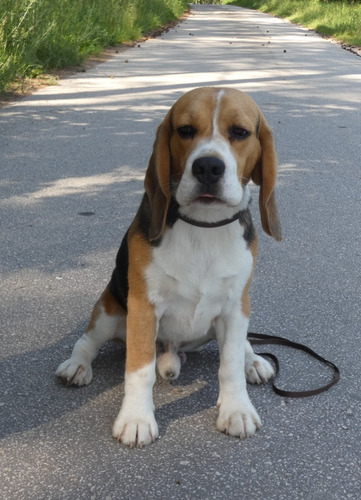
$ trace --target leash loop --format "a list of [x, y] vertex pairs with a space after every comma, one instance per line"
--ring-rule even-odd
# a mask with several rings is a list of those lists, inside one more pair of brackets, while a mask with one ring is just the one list
[[[301, 391], [294, 391], [279, 389], [273, 381], [272, 387], [275, 393], [283, 397], [292, 398], [302, 398], [317, 395], [328, 390], [340, 380], [340, 372], [337, 366], [332, 362], [327, 360], [305, 345], [292, 341], [282, 337], [256, 333], [252, 332], [248, 332], [248, 341], [253, 345], [261, 345], [272, 344], [291, 347], [298, 350], [304, 351], [324, 364], [333, 369], [333, 376], [331, 381], [327, 384], [313, 390]], [[256, 353], [260, 355], [269, 357], [274, 362], [276, 369], [275, 380], [279, 372], [279, 362], [276, 356], [270, 353]]]

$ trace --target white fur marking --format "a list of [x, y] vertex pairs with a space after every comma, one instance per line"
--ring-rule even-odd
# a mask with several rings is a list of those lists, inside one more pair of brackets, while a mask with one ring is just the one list
[[219, 409], [219, 415], [217, 421], [217, 427], [219, 431], [241, 438], [251, 437], [261, 425], [261, 421], [247, 394], [244, 366], [245, 362], [245, 348], [248, 324], [248, 318], [244, 316], [239, 308], [233, 310], [230, 314], [218, 320], [216, 324], [216, 329], [217, 337], [220, 353], [220, 362], [219, 375], [220, 391], [217, 405]]
[[122, 320], [122, 316], [110, 316], [106, 314], [103, 306], [101, 306], [101, 311], [95, 323], [94, 328], [83, 334], [74, 346], [71, 357], [60, 364], [56, 371], [56, 375], [63, 379], [67, 385], [76, 385], [80, 386], [87, 385], [91, 382], [93, 376], [91, 364], [97, 355], [100, 347], [106, 342], [117, 336], [117, 331]]
[[154, 407], [152, 395], [152, 390], [155, 380], [155, 361], [134, 372], [126, 373], [125, 378], [125, 393], [120, 411], [113, 425], [113, 437], [119, 440], [125, 445], [132, 447], [141, 447], [155, 441], [158, 436], [158, 427], [154, 415]]
[[213, 118], [213, 137], [215, 137], [219, 135], [218, 123], [221, 105], [221, 102], [225, 93], [225, 91], [224, 90], [220, 90], [217, 96], [216, 106], [215, 111]]
[[225, 313], [229, 306], [240, 308], [241, 295], [252, 270], [252, 256], [242, 237], [243, 228], [237, 221], [227, 226], [215, 229], [199, 229], [179, 220], [164, 236], [161, 245], [153, 249], [153, 259], [146, 272], [148, 296], [150, 302], [155, 305], [159, 326], [158, 339], [173, 342], [177, 345], [206, 337], [216, 317]]

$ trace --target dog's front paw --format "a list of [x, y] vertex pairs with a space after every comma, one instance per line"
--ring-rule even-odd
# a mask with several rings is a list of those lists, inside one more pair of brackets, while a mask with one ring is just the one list
[[158, 426], [153, 413], [154, 412], [148, 411], [143, 414], [131, 414], [122, 408], [120, 411], [118, 416], [114, 423], [112, 433], [114, 438], [118, 440], [123, 444], [132, 448], [136, 447], [140, 448], [155, 441], [159, 434], [158, 431]]
[[250, 401], [236, 401], [226, 401], [219, 403], [219, 415], [217, 421], [217, 429], [222, 432], [242, 439], [253, 436], [257, 430], [261, 428], [262, 424], [260, 418], [255, 409]]
[[274, 376], [274, 370], [271, 364], [265, 359], [263, 357], [256, 354], [252, 353], [252, 355], [246, 354], [245, 365], [245, 372], [247, 381], [254, 384], [255, 383], [259, 384], [267, 381]]
[[67, 386], [74, 385], [81, 386], [88, 385], [91, 381], [93, 377], [92, 369], [90, 363], [78, 360], [71, 357], [67, 360], [60, 364], [56, 371], [56, 375], [64, 381]]

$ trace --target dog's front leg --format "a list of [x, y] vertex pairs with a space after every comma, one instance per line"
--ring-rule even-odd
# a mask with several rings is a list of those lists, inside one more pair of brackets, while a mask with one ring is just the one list
[[244, 316], [239, 308], [234, 308], [234, 310], [217, 319], [216, 324], [216, 332], [220, 355], [219, 381], [220, 389], [218, 401], [219, 415], [217, 421], [217, 427], [221, 432], [242, 438], [248, 437], [252, 436], [261, 425], [261, 421], [248, 396], [246, 387], [245, 368], [245, 353], [248, 322], [248, 318]]
[[158, 427], [154, 415], [154, 408], [152, 392], [155, 380], [156, 350], [156, 318], [153, 306], [144, 298], [129, 295], [128, 302], [127, 329], [127, 347], [124, 395], [122, 406], [113, 426], [113, 437], [130, 447], [141, 447], [154, 441], [158, 436]]

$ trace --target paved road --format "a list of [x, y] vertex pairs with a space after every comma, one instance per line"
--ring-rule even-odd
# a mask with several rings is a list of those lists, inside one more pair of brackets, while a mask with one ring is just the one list
[[[1, 402], [0, 497], [6, 499], [204, 499], [333, 500], [361, 498], [361, 393], [360, 389], [361, 189], [361, 59], [313, 33], [269, 16], [235, 7], [195, 6], [187, 20], [161, 37], [131, 48], [89, 71], [60, 82], [0, 111], [1, 188], [1, 283], [0, 298], [1, 330]], [[118, 245], [137, 207], [143, 187], [142, 182], [156, 127], [169, 106], [186, 90], [203, 85], [225, 85], [248, 91], [261, 107], [274, 130], [280, 162], [278, 199], [285, 240], [280, 244], [260, 234], [260, 256], [252, 290], [253, 308], [251, 330], [283, 335], [305, 343], [341, 367], [341, 382], [327, 393], [308, 399], [286, 400], [275, 395], [269, 385], [249, 388], [250, 395], [265, 424], [255, 437], [241, 442], [215, 431], [218, 353], [213, 344], [205, 352], [189, 356], [178, 381], [173, 385], [157, 382], [155, 396], [161, 439], [142, 450], [128, 450], [111, 438], [111, 426], [119, 408], [123, 388], [124, 350], [111, 344], [104, 348], [94, 365], [95, 377], [90, 387], [69, 390], [57, 382], [54, 372], [84, 328], [93, 304], [109, 277]], [[281, 358], [281, 383], [297, 389], [314, 386], [330, 377], [328, 369], [302, 355], [283, 348], [271, 348]], [[254, 216], [259, 227], [255, 203]]]

